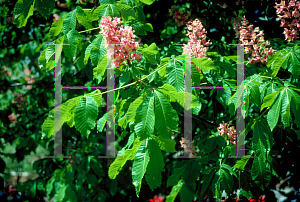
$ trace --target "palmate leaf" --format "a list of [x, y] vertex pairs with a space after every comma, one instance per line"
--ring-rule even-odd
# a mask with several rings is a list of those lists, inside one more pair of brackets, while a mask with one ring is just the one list
[[13, 13], [14, 13], [14, 20], [16, 23], [18, 28], [20, 28], [26, 26], [27, 21], [29, 17], [33, 15], [33, 11], [35, 3], [35, 0], [18, 0], [16, 4], [15, 5]]
[[173, 86], [174, 86], [178, 93], [179, 92], [183, 92], [184, 90], [184, 69], [181, 64], [177, 59], [174, 59], [170, 61], [166, 67], [166, 73], [167, 83]]
[[255, 180], [256, 184], [263, 190], [269, 183], [271, 179], [271, 173], [266, 164], [266, 162], [261, 156], [257, 156], [255, 155], [251, 171], [252, 179]]
[[231, 192], [233, 188], [233, 177], [232, 177], [227, 169], [222, 168], [217, 172], [219, 172], [219, 176], [218, 181], [217, 183], [221, 185], [221, 190], [226, 190], [224, 191], [228, 194], [226, 195], [230, 195]]
[[134, 142], [133, 144], [133, 148], [131, 149], [126, 149], [124, 154], [120, 156], [123, 156], [123, 158], [116, 158], [114, 162], [110, 165], [108, 173], [109, 178], [114, 180], [119, 173], [119, 172], [128, 160], [133, 160], [139, 148], [143, 141], [140, 140], [140, 137], [137, 137]]
[[167, 130], [168, 129], [175, 131], [178, 129], [178, 120], [179, 120], [178, 116], [176, 112], [172, 107], [168, 100], [163, 96], [163, 94], [156, 90], [154, 90], [155, 102], [155, 126], [158, 132], [163, 138], [170, 139], [171, 135]]
[[152, 136], [154, 132], [155, 117], [154, 112], [154, 97], [152, 91], [145, 99], [137, 111], [136, 114], [135, 122], [136, 124], [134, 128], [135, 132], [138, 136], [144, 137], [144, 138]]
[[149, 161], [147, 169], [145, 178], [152, 191], [158, 187], [162, 186], [161, 185], [162, 176], [161, 174], [164, 170], [164, 166], [165, 166], [163, 157], [160, 149], [157, 143], [152, 139], [148, 141], [149, 147], [148, 145], [149, 149], [150, 161]]
[[135, 156], [134, 161], [132, 167], [132, 176], [133, 184], [135, 187], [136, 193], [139, 198], [139, 194], [141, 186], [142, 180], [146, 172], [147, 167], [150, 159], [149, 157], [148, 138], [142, 142], [142, 143]]
[[269, 61], [267, 63], [267, 67], [272, 67], [270, 68], [274, 71], [273, 72], [271, 76], [274, 77], [276, 76], [280, 68], [281, 67], [288, 70], [292, 74], [294, 78], [297, 78], [300, 74], [300, 68], [299, 70], [300, 62], [300, 53], [298, 45], [293, 47], [289, 47], [279, 51], [273, 55]]
[[255, 122], [253, 133], [253, 149], [255, 153], [255, 155], [260, 156], [260, 158], [266, 161], [268, 155], [271, 149], [272, 145], [272, 134], [266, 120], [262, 118], [259, 119], [259, 120]]
[[98, 108], [97, 103], [94, 98], [90, 96], [86, 96], [81, 98], [80, 101], [75, 110], [74, 120], [75, 122], [75, 128], [84, 136], [88, 138], [88, 136], [91, 131], [95, 126], [96, 125], [96, 121], [98, 114]]
[[201, 189], [200, 196], [202, 196], [205, 192], [209, 186], [213, 177], [215, 172], [213, 170], [212, 172], [208, 172], [210, 173], [204, 175], [202, 179], [203, 181], [202, 187]]
[[[54, 109], [50, 111], [48, 116], [42, 125], [42, 130], [43, 136], [47, 136], [48, 138], [55, 135], [60, 129], [65, 121], [69, 121], [72, 117], [74, 114], [72, 113], [73, 109], [77, 106], [82, 96], [78, 96], [69, 100], [62, 104], [62, 108], [61, 114], [62, 112], [62, 122], [60, 123], [56, 122], [56, 125], [54, 125]], [[57, 109], [59, 110], [58, 106], [55, 110]]]

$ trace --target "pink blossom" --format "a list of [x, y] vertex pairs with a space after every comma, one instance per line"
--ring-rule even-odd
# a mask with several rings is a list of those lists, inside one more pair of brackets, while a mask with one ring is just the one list
[[187, 36], [189, 36], [189, 40], [188, 44], [183, 46], [183, 52], [186, 53], [187, 53], [189, 48], [191, 48], [191, 53], [195, 58], [199, 58], [206, 57], [206, 53], [208, 49], [207, 45], [211, 44], [210, 43], [210, 41], [206, 39], [206, 31], [199, 19], [195, 19], [193, 22], [191, 21], [188, 22], [187, 27], [188, 31], [187, 32]]
[[218, 135], [226, 134], [227, 137], [232, 144], [236, 144], [236, 131], [233, 126], [229, 127], [232, 124], [221, 123], [219, 127], [218, 126], [218, 131], [220, 131], [220, 134]]
[[13, 113], [8, 116], [8, 117], [11, 122], [17, 122], [17, 120], [14, 114], [15, 113]]
[[279, 20], [281, 20], [281, 27], [284, 27], [284, 31], [283, 33], [285, 36], [285, 40], [289, 41], [287, 42], [295, 41], [298, 37], [300, 29], [299, 21], [300, 19], [300, 12], [299, 14], [300, 6], [300, 1], [290, 0], [281, 0], [281, 2], [279, 3], [275, 3], [276, 13], [278, 17]]
[[255, 29], [253, 25], [248, 25], [249, 23], [245, 17], [245, 15], [242, 20], [242, 26], [239, 27], [239, 31], [240, 41], [243, 44], [248, 46], [245, 46], [244, 50], [247, 55], [248, 53], [250, 57], [248, 59], [249, 63], [258, 63], [258, 62], [262, 63], [266, 63], [268, 59], [268, 56], [274, 54], [274, 50], [266, 47], [269, 46], [269, 42], [264, 40], [264, 35], [262, 31], [261, 32], [257, 26]]
[[[139, 42], [135, 41], [134, 42], [135, 36], [133, 33], [132, 27], [128, 26], [123, 27], [121, 19], [116, 17], [112, 18], [111, 16], [106, 17], [104, 16], [101, 21], [100, 24], [101, 31], [100, 32], [103, 36], [105, 40], [105, 47], [108, 48], [110, 43], [111, 44], [116, 44], [114, 47], [115, 58], [116, 60], [114, 62], [115, 68], [119, 68], [120, 64], [124, 63], [126, 64], [129, 62], [125, 62], [129, 59], [129, 55], [133, 52], [136, 51], [139, 47]], [[134, 54], [132, 59], [130, 60], [137, 60], [138, 62], [141, 61], [141, 53], [137, 54]]]

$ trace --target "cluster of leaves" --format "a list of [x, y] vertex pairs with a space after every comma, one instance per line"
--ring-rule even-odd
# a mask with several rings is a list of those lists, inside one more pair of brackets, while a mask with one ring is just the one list
[[[35, 150], [38, 144], [50, 149], [50, 155], [54, 156], [54, 136], [59, 130], [68, 131], [64, 135], [63, 146], [68, 140], [72, 140], [72, 146], [82, 157], [81, 164], [68, 165], [68, 160], [63, 158], [41, 159], [35, 162], [34, 167], [40, 175], [38, 179], [19, 184], [18, 190], [25, 191], [33, 197], [42, 192], [58, 201], [111, 200], [133, 198], [132, 187], [140, 200], [145, 199], [143, 195], [149, 188], [154, 192], [159, 189], [167, 195], [166, 201], [174, 201], [179, 193], [182, 202], [203, 199], [206, 195], [211, 199], [221, 199], [223, 190], [228, 196], [241, 189], [238, 196], [255, 197], [255, 189], [265, 190], [271, 182], [272, 178], [280, 176], [278, 154], [285, 156], [286, 148], [285, 142], [297, 145], [300, 138], [300, 121], [299, 46], [293, 44], [289, 47], [281, 47], [268, 61], [266, 65], [245, 64], [246, 71], [244, 84], [236, 87], [237, 58], [235, 49], [230, 49], [222, 42], [220, 47], [224, 50], [219, 51], [217, 46], [212, 48], [216, 52], [210, 51], [205, 58], [192, 58], [175, 51], [170, 54], [168, 48], [164, 49], [166, 53], [161, 53], [156, 43], [142, 45], [138, 50], [144, 56], [140, 64], [133, 63], [115, 70], [115, 108], [106, 112], [106, 92], [99, 90], [78, 91], [66, 94], [67, 101], [62, 104], [62, 123], [53, 122], [56, 108], [51, 110], [41, 126], [42, 134], [34, 124], [16, 125], [12, 132], [6, 122], [1, 129], [1, 137], [7, 137], [14, 132], [25, 133], [24, 138], [17, 143], [18, 161], [22, 160], [29, 151]], [[132, 0], [128, 1], [100, 0], [100, 5], [90, 9], [84, 9], [80, 6], [60, 17], [50, 28], [48, 37], [56, 44], [70, 44], [58, 47], [49, 46], [44, 49], [39, 58], [39, 73], [53, 78], [53, 68], [60, 58], [53, 56], [63, 54], [63, 79], [67, 85], [83, 85], [67, 79], [75, 72], [83, 76], [75, 78], [86, 86], [97, 85], [106, 85], [107, 77], [108, 60], [103, 38], [98, 31], [99, 20], [104, 16], [121, 17], [126, 24], [133, 27], [137, 35], [147, 38], [146, 34], [153, 31], [152, 25], [146, 22], [143, 6], [158, 3], [151, 0]], [[246, 138], [245, 156], [240, 160], [232, 158], [241, 147], [240, 141], [236, 146], [229, 143], [217, 132], [217, 126], [223, 122], [235, 124], [236, 112], [240, 106], [243, 93], [245, 102], [245, 130], [239, 133]], [[192, 128], [194, 143], [199, 150], [201, 158], [182, 160], [176, 159], [182, 153], [176, 150], [179, 138], [172, 132], [184, 127], [183, 122], [185, 110], [192, 110], [193, 123]], [[33, 14], [34, 5], [42, 16], [48, 16], [53, 8], [54, 1], [49, 1], [49, 6], [39, 7], [41, 1], [24, 1], [19, 0], [14, 8], [15, 19], [18, 27], [23, 27]], [[117, 139], [115, 143], [119, 151], [113, 162], [101, 161], [97, 156], [105, 155], [106, 148], [104, 127], [106, 123], [113, 120]], [[194, 87], [190, 93], [185, 92], [185, 74], [191, 61], [192, 86], [221, 86], [227, 88], [206, 90]], [[208, 8], [202, 12], [205, 17], [212, 8], [219, 7], [211, 1], [203, 1]], [[53, 94], [37, 90], [31, 94], [46, 95], [49, 100]], [[34, 107], [30, 96], [28, 112], [33, 114]], [[44, 109], [49, 109], [54, 105], [46, 101]], [[191, 100], [190, 109], [184, 105], [187, 99]], [[76, 64], [75, 71], [71, 67]], [[11, 137], [6, 142], [13, 141]], [[286, 138], [282, 144], [281, 138]], [[168, 188], [163, 190], [165, 184]], [[66, 156], [68, 151], [63, 151]]]

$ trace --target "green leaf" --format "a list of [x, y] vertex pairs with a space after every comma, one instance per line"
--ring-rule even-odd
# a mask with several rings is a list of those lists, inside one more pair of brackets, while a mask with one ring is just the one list
[[63, 46], [63, 50], [68, 58], [71, 60], [73, 60], [73, 57], [76, 56], [78, 41], [83, 39], [83, 36], [78, 33], [78, 31], [74, 30], [70, 30], [65, 36], [64, 40], [64, 44], [68, 44], [70, 45], [65, 45]]
[[[43, 136], [47, 136], [48, 138], [55, 135], [60, 129], [65, 121], [69, 121], [73, 115], [71, 112], [73, 108], [75, 108], [79, 102], [82, 96], [80, 96], [71, 99], [62, 104], [62, 108], [57, 107], [54, 109], [50, 111], [48, 116], [42, 125], [42, 130]], [[61, 109], [62, 117], [62, 122], [60, 123], [56, 122], [56, 125], [54, 125], [54, 110], [58, 110], [58, 113]]]
[[98, 35], [92, 42], [92, 43], [88, 45], [85, 51], [85, 56], [84, 61], [85, 65], [87, 62], [90, 57], [93, 65], [97, 65], [98, 64], [100, 59], [105, 55], [106, 51], [104, 39], [102, 35]]
[[244, 159], [243, 157], [242, 159], [237, 161], [235, 165], [234, 164], [233, 168], [236, 168], [241, 170], [244, 170], [244, 168], [246, 165], [249, 159], [249, 157], [248, 159], [246, 155]]
[[93, 92], [86, 95], [94, 95], [92, 97], [94, 98], [96, 102], [98, 107], [101, 107], [102, 105], [102, 94], [100, 90], [98, 89]]
[[293, 46], [295, 47], [288, 47], [275, 53], [270, 59], [267, 63], [267, 67], [272, 67], [270, 68], [274, 71], [273, 72], [271, 76], [274, 77], [276, 76], [281, 66], [282, 67], [285, 69], [287, 68], [289, 72], [291, 72], [293, 76], [293, 77], [297, 78], [300, 74], [300, 71], [298, 67], [299, 67], [300, 63], [299, 56], [300, 58], [300, 52], [298, 51], [299, 47], [297, 46]]
[[196, 66], [197, 67], [204, 71], [205, 72], [209, 72], [210, 70], [214, 70], [219, 71], [218, 67], [214, 65], [212, 59], [209, 59], [205, 57], [206, 58], [191, 58], [191, 60]]
[[67, 185], [67, 187], [65, 191], [66, 195], [66, 196], [68, 199], [68, 201], [72, 202], [76, 202], [78, 201], [77, 198], [76, 194], [74, 190], [71, 185]]
[[145, 178], [152, 191], [158, 187], [162, 186], [161, 185], [162, 177], [161, 173], [164, 171], [164, 166], [165, 166], [163, 157], [159, 147], [157, 143], [152, 139], [148, 142], [150, 160], [148, 164], [148, 165]]
[[85, 16], [81, 16], [77, 14], [76, 13], [76, 17], [79, 23], [80, 22], [82, 24], [84, 28], [88, 30], [88, 29], [92, 29], [93, 28], [92, 25], [92, 19], [88, 18], [88, 16], [84, 15]]
[[55, 5], [55, 0], [36, 0], [36, 4], [34, 5], [38, 8], [37, 9], [42, 16], [47, 19], [47, 18], [52, 12]]
[[150, 5], [156, 1], [154, 0], [139, 0], [145, 4]]
[[97, 125], [97, 132], [102, 132], [107, 120], [107, 113], [106, 113], [98, 120]]
[[173, 59], [171, 62], [169, 62], [166, 68], [166, 73], [167, 83], [175, 87], [175, 89], [179, 92], [183, 92], [184, 90], [184, 69], [178, 61], [178, 60]]
[[70, 11], [64, 19], [63, 21], [63, 25], [62, 30], [63, 28], [63, 33], [66, 34], [71, 30], [75, 30], [76, 26], [76, 10], [71, 10], [73, 11]]
[[155, 116], [154, 115], [154, 97], [152, 93], [150, 93], [145, 99], [139, 108], [136, 113], [135, 124], [136, 122], [134, 129], [137, 135], [143, 137], [149, 137], [153, 135], [154, 131]]
[[203, 182], [200, 194], [201, 197], [205, 192], [211, 183], [211, 181], [214, 175], [214, 170], [212, 173], [211, 171], [207, 174], [203, 175], [203, 179], [202, 177]]
[[65, 18], [67, 15], [64, 16], [59, 18], [57, 22], [56, 20], [54, 23], [52, 23], [49, 33], [50, 33], [50, 36], [54, 37], [58, 36], [61, 32], [63, 26], [63, 22]]
[[254, 159], [251, 171], [251, 174], [254, 181], [255, 179], [256, 184], [263, 190], [269, 183], [271, 179], [271, 173], [269, 169], [267, 167], [266, 163], [263, 158], [260, 157], [262, 156], [255, 156]]
[[107, 57], [105, 54], [99, 61], [97, 65], [98, 66], [94, 68], [93, 71], [93, 79], [95, 79], [99, 76], [103, 76], [104, 75], [106, 70], [107, 70]]
[[166, 139], [160, 136], [157, 136], [155, 139], [155, 140], [158, 144], [161, 150], [165, 151], [166, 152], [171, 153], [176, 152], [175, 147], [176, 143], [175, 140], [171, 139]]
[[281, 108], [283, 96], [283, 91], [281, 91], [279, 96], [277, 97], [275, 102], [270, 109], [267, 115], [268, 124], [269, 124], [271, 131], [273, 131], [273, 130], [277, 124], [279, 117], [280, 111], [281, 113]]
[[80, 101], [75, 110], [74, 120], [75, 122], [75, 128], [84, 136], [88, 138], [88, 136], [93, 128], [95, 127], [98, 113], [98, 107], [96, 102], [94, 98], [90, 96], [86, 96], [81, 98]]
[[150, 92], [151, 91], [146, 91], [143, 95], [139, 97], [131, 103], [126, 114], [126, 118], [127, 122], [128, 123], [135, 120], [136, 112], [138, 108], [142, 103], [146, 97], [147, 97]]
[[15, 5], [13, 13], [14, 13], [14, 21], [16, 22], [17, 26], [17, 28], [20, 28], [26, 26], [27, 21], [29, 17], [33, 15], [33, 11], [35, 3], [35, 0], [18, 0], [16, 4]]
[[120, 13], [116, 7], [112, 4], [109, 4], [101, 10], [100, 11], [98, 14], [98, 16], [101, 20], [103, 16], [109, 17], [107, 16], [115, 17], [119, 17], [120, 15]]
[[123, 156], [122, 154], [123, 158], [116, 158], [114, 162], [110, 165], [108, 173], [110, 179], [115, 179], [119, 172], [128, 160], [133, 160], [139, 148], [143, 141], [139, 141], [140, 137], [137, 137], [135, 141], [134, 140], [133, 148], [131, 149], [126, 149], [124, 154]]
[[141, 189], [142, 180], [146, 172], [147, 166], [149, 162], [150, 158], [149, 158], [148, 139], [147, 137], [147, 139], [143, 141], [135, 156], [134, 161], [132, 167], [132, 176], [133, 184], [134, 184], [137, 196], [139, 197], [140, 187]]
[[284, 128], [290, 126], [290, 114], [291, 100], [291, 96], [287, 89], [289, 88], [285, 88], [283, 91], [283, 95], [281, 112], [281, 118], [283, 119], [281, 119], [284, 126]]
[[135, 12], [133, 8], [127, 5], [123, 4], [114, 4], [114, 5], [118, 10], [121, 14], [122, 15], [122, 19], [125, 21], [127, 21], [131, 19], [135, 19], [136, 15], [135, 16]]
[[184, 181], [183, 180], [179, 180], [177, 184], [174, 186], [173, 187], [170, 194], [166, 197], [166, 202], [174, 202], [183, 185], [184, 183]]
[[263, 100], [263, 103], [261, 107], [261, 112], [264, 108], [268, 107], [272, 106], [272, 105], [274, 102], [276, 97], [280, 92], [278, 91], [276, 92], [275, 92], [266, 96]]
[[157, 65], [156, 57], [155, 55], [159, 53], [158, 48], [155, 43], [152, 43], [149, 47], [141, 49], [137, 49], [140, 50], [143, 55], [146, 59], [146, 60], [150, 62], [150, 64], [155, 65]]
[[55, 193], [54, 198], [55, 201], [59, 202], [63, 201], [63, 200], [65, 197], [66, 190], [67, 186], [64, 184], [60, 184], [60, 186], [58, 190], [59, 191]]
[[220, 168], [226, 169], [231, 173], [229, 174], [236, 176], [234, 177], [238, 178], [237, 174], [233, 171], [232, 167], [226, 164], [221, 164]]
[[188, 160], [186, 160], [178, 162], [175, 168], [174, 167], [174, 171], [172, 175], [170, 176], [169, 177], [167, 181], [167, 187], [172, 186], [177, 184], [177, 182], [178, 182], [185, 171], [189, 167], [190, 163]]
[[184, 183], [180, 190], [180, 200], [183, 202], [189, 202], [194, 200], [195, 191], [196, 187], [196, 183], [189, 184], [185, 183]]
[[[218, 182], [221, 186], [221, 189], [219, 190], [226, 190], [224, 191], [228, 194], [226, 195], [230, 195], [231, 192], [233, 188], [233, 180], [232, 176], [228, 173], [230, 171], [221, 168], [219, 171], [220, 175], [219, 176]], [[216, 191], [217, 193], [217, 190]]]
[[155, 126], [158, 131], [158, 132], [163, 138], [170, 139], [171, 135], [171, 134], [168, 133], [167, 129], [169, 129], [175, 131], [178, 129], [178, 120], [179, 120], [178, 116], [176, 112], [172, 107], [168, 100], [158, 91], [154, 90], [155, 100]]
[[153, 27], [151, 23], [147, 23], [145, 24], [144, 25], [144, 30], [145, 30], [149, 32], [154, 32], [153, 29]]
[[272, 143], [269, 141], [272, 140], [272, 134], [267, 124], [267, 121], [264, 119], [262, 118], [255, 122], [253, 133], [253, 149], [255, 153], [255, 155], [260, 156], [265, 162], [270, 149], [271, 151]]

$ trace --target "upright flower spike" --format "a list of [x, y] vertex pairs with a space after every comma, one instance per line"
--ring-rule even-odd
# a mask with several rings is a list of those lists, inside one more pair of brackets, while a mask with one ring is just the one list
[[275, 3], [276, 13], [278, 17], [277, 19], [282, 21], [280, 27], [284, 27], [284, 31], [283, 34], [285, 35], [285, 39], [289, 42], [293, 42], [294, 41], [298, 38], [300, 30], [300, 1], [290, 0], [281, 0], [280, 3]]
[[232, 124], [221, 123], [219, 127], [218, 126], [218, 131], [220, 131], [220, 134], [218, 135], [226, 134], [227, 137], [232, 144], [236, 144], [236, 140], [237, 134], [236, 136], [236, 131], [233, 126], [229, 127]]
[[188, 44], [183, 46], [183, 52], [185, 53], [189, 52], [187, 50], [190, 46], [192, 55], [196, 58], [199, 58], [206, 57], [206, 53], [208, 49], [207, 45], [211, 44], [210, 43], [209, 39], [208, 42], [206, 36], [207, 33], [204, 27], [200, 21], [198, 20], [200, 19], [195, 19], [193, 22], [191, 21], [188, 22], [187, 27], [188, 31], [187, 36], [189, 36], [189, 40]]
[[245, 53], [250, 55], [249, 59], [248, 57], [249, 63], [266, 63], [268, 59], [268, 56], [274, 54], [274, 51], [271, 46], [271, 48], [267, 48], [268, 45], [269, 47], [269, 42], [264, 40], [264, 35], [262, 31], [260, 31], [258, 27], [254, 28], [253, 29], [254, 25], [248, 25], [249, 23], [245, 17], [245, 15], [242, 20], [242, 25], [239, 29], [240, 37], [240, 42], [245, 45], [247, 45], [244, 49]]
[[115, 44], [114, 48], [115, 58], [116, 59], [114, 62], [115, 68], [119, 68], [121, 64], [127, 64], [127, 60], [129, 59], [129, 55], [131, 54], [131, 60], [141, 61], [141, 53], [138, 54], [134, 53], [139, 47], [139, 42], [134, 41], [135, 37], [133, 33], [132, 27], [128, 26], [123, 27], [121, 19], [116, 17], [112, 18], [111, 16], [106, 17], [104, 15], [101, 21], [100, 24], [101, 31], [100, 32], [103, 36], [105, 40], [105, 47], [108, 48], [109, 44]]

